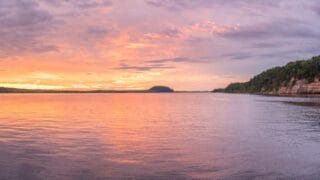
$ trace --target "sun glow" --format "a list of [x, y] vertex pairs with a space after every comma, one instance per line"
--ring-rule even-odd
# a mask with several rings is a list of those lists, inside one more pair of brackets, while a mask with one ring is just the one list
[[15, 83], [0, 83], [0, 87], [14, 88], [25, 89], [36, 89], [45, 90], [49, 89], [56, 90], [64, 89], [65, 88], [64, 86], [56, 85], [52, 85], [36, 84], [31, 84]]

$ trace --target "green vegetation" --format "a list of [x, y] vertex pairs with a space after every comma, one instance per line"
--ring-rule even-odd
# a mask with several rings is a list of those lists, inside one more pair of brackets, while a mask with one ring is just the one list
[[277, 91], [282, 86], [288, 86], [290, 81], [293, 80], [293, 81], [305, 79], [310, 83], [314, 81], [315, 79], [320, 77], [320, 56], [316, 56], [308, 60], [302, 60], [288, 63], [286, 66], [280, 67], [276, 67], [265, 71], [258, 75], [254, 77], [249, 81], [244, 83], [233, 83], [227, 86], [224, 90], [224, 92], [235, 93], [255, 93], [270, 92], [275, 90]]

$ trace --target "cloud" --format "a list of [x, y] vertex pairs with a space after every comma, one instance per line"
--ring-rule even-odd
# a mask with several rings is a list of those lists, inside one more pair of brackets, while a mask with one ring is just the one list
[[192, 60], [193, 59], [182, 57], [178, 57], [176, 58], [162, 59], [152, 60], [148, 60], [144, 62], [153, 63], [158, 63], [156, 64], [160, 63], [175, 62], [191, 62]]
[[[86, 22], [75, 22], [76, 17], [69, 15], [76, 10], [76, 11], [80, 12], [84, 9], [103, 7], [108, 7], [112, 5], [112, 1], [108, 0], [90, 0], [86, 1], [70, 0], [12, 0], [8, 1], [4, 0], [0, 0], [0, 32], [1, 36], [0, 41], [0, 57], [19, 56], [25, 53], [34, 53], [59, 52], [59, 45], [51, 42], [61, 40], [66, 42], [63, 43], [71, 43], [71, 37], [65, 37], [64, 33], [69, 31], [73, 23], [76, 26], [74, 32], [75, 37], [80, 30], [86, 31], [80, 36], [86, 41], [90, 40], [89, 44], [104, 38], [113, 28], [106, 28], [99, 24], [93, 25], [86, 24]], [[58, 13], [58, 9], [68, 13], [62, 14]], [[46, 6], [47, 5], [52, 5], [54, 11]], [[80, 45], [82, 43], [78, 42], [76, 44]], [[68, 7], [63, 6], [68, 4]], [[63, 23], [67, 26], [62, 26]], [[63, 36], [66, 39], [62, 39]], [[53, 36], [56, 38], [51, 38]]]
[[318, 15], [320, 16], [320, 5], [315, 5], [317, 6], [313, 7], [313, 11]]
[[320, 54], [320, 44], [316, 46], [301, 47], [297, 46], [284, 49], [275, 49], [272, 51], [260, 52], [262, 51], [253, 51], [235, 52], [222, 55], [222, 58], [227, 58], [231, 60], [253, 60], [257, 61], [262, 60], [260, 61], [274, 59], [288, 58], [291, 60], [297, 57], [301, 57], [301, 58], [310, 56]]
[[319, 44], [316, 40], [320, 38], [320, 32], [318, 28], [314, 28], [318, 26], [317, 22], [311, 25], [307, 22], [296, 19], [284, 18], [279, 20], [271, 20], [264, 23], [256, 23], [245, 26], [239, 26], [236, 28], [227, 30], [227, 31], [216, 34], [217, 37], [221, 37], [227, 40], [227, 44], [234, 46], [227, 51], [226, 51], [221, 55], [221, 59], [232, 60], [254, 60], [258, 62], [261, 61], [271, 61], [277, 59], [286, 59], [305, 58], [309, 56], [313, 56], [319, 54], [320, 52], [317, 44]]
[[59, 6], [66, 5], [66, 4], [74, 6], [72, 7], [77, 7], [83, 9], [89, 9], [93, 8], [108, 7], [113, 5], [111, 4], [113, 4], [111, 0], [87, 0], [83, 1], [79, 0], [45, 0], [46, 3], [50, 5]]
[[178, 38], [184, 35], [183, 34], [183, 33], [180, 28], [176, 27], [167, 27], [162, 29], [157, 32], [148, 33], [144, 34], [144, 37], [147, 39], [154, 39], [171, 38]]
[[154, 63], [154, 65], [138, 66], [130, 65], [123, 63], [122, 64], [121, 62], [120, 67], [114, 69], [123, 70], [127, 70], [144, 71], [150, 71], [156, 69], [173, 69], [175, 68], [174, 66], [170, 66], [158, 65], [160, 64], [156, 65]]
[[256, 24], [249, 26], [238, 27], [233, 29], [229, 29], [229, 31], [226, 31], [219, 33], [220, 36], [231, 39], [244, 39], [248, 40], [257, 39], [283, 38], [318, 38], [320, 37], [320, 33], [310, 28], [303, 22], [296, 20], [289, 19], [285, 19], [283, 20]]
[[111, 6], [112, 4], [113, 3], [109, 0], [103, 0], [99, 1], [73, 1], [78, 3], [76, 3], [79, 7], [84, 8], [89, 8], [104, 7]]
[[228, 6], [239, 7], [251, 5], [252, 6], [257, 6], [257, 5], [262, 7], [269, 6], [275, 6], [277, 5], [279, 1], [273, 0], [266, 1], [248, 0], [145, 0], [146, 4], [156, 7], [160, 8], [164, 8], [175, 11], [180, 10], [188, 9], [201, 8], [210, 8], [216, 6]]
[[255, 48], [261, 49], [268, 48], [278, 48], [284, 46], [284, 43], [276, 42], [271, 43], [269, 42], [258, 42], [260, 43], [255, 43], [250, 46], [250, 47]]
[[201, 63], [208, 62], [207, 59], [203, 58], [192, 58], [182, 57], [179, 57], [175, 58], [161, 59], [153, 60], [149, 60], [145, 61], [146, 63], [159, 64], [167, 63], [171, 62], [176, 63]]
[[163, 36], [171, 38], [174, 37], [178, 37], [181, 33], [181, 32], [178, 28], [174, 28], [170, 27], [172, 28], [167, 28], [162, 31], [163, 32], [158, 33]]
[[202, 22], [194, 23], [183, 26], [174, 26], [166, 27], [161, 30], [157, 32], [152, 33], [148, 33], [144, 35], [146, 38], [153, 39], [160, 39], [167, 38], [171, 39], [176, 38], [184, 39], [191, 42], [197, 42], [204, 41], [204, 39], [209, 39], [213, 37], [213, 35], [217, 34], [221, 34], [235, 31], [240, 26], [236, 25], [233, 26], [229, 25], [219, 25], [212, 21], [206, 21]]
[[0, 55], [2, 56], [17, 55], [26, 52], [41, 52], [56, 51], [58, 47], [41, 41], [41, 37], [45, 35], [49, 31], [53, 24], [53, 16], [49, 12], [44, 10], [40, 8], [38, 3], [33, 0], [12, 0], [8, 1], [0, 0], [0, 32], [1, 36], [0, 41]]
[[52, 16], [46, 11], [42, 10], [38, 8], [38, 4], [34, 1], [23, 1], [21, 2], [16, 0], [12, 0], [7, 3], [3, 1], [1, 1], [0, 7], [0, 14], [3, 14], [0, 19], [1, 23], [1, 26], [19, 28], [29, 26], [31, 26], [48, 21], [52, 19]]
[[251, 58], [255, 56], [257, 56], [250, 52], [237, 52], [233, 53], [230, 53], [223, 55], [224, 59], [226, 56], [226, 58], [234, 60], [243, 60]]
[[86, 31], [84, 37], [85, 35], [86, 40], [94, 40], [98, 41], [104, 39], [107, 35], [113, 31], [113, 29], [112, 28], [108, 28], [101, 26], [89, 26]]
[[190, 8], [191, 4], [189, 1], [182, 1], [170, 0], [172, 1], [168, 0], [148, 0], [145, 2], [149, 5], [156, 7], [162, 7], [172, 10], [178, 10], [183, 9]]
[[176, 68], [176, 66], [172, 66], [172, 63], [202, 63], [206, 62], [206, 63], [210, 62], [211, 58], [206, 57], [196, 58], [178, 57], [177, 58], [159, 59], [142, 61], [144, 65], [137, 66], [135, 65], [128, 65], [126, 60], [122, 60], [118, 67], [114, 69], [127, 70], [146, 71], [150, 71], [156, 69], [172, 69]]
[[41, 53], [44, 52], [56, 51], [57, 53], [59, 50], [59, 48], [57, 46], [53, 45], [39, 45], [41, 46], [37, 46], [33, 47], [32, 51], [35, 52]]

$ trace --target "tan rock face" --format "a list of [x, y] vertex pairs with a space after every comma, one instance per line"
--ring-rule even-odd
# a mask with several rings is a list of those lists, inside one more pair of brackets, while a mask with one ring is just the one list
[[304, 94], [320, 94], [320, 83], [319, 79], [315, 79], [315, 81], [309, 84], [307, 80], [296, 80], [296, 82], [293, 78], [288, 85], [289, 86], [284, 86], [279, 89], [277, 93], [281, 95], [285, 95]]

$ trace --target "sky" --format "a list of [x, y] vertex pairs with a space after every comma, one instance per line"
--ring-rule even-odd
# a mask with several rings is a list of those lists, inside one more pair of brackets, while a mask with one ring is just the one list
[[254, 75], [271, 67], [283, 65], [290, 61], [309, 58], [320, 54], [320, 5], [319, 0], [85, 0], [0, 0], [0, 86], [20, 88], [43, 89], [77, 89], [81, 90], [92, 89], [145, 89], [155, 85], [166, 85], [178, 90], [210, 90], [225, 86], [232, 82], [247, 81]]

